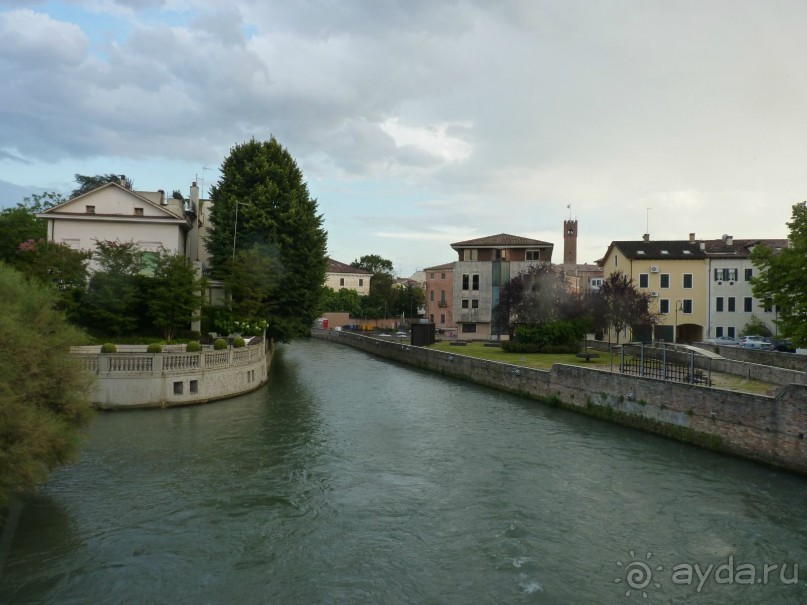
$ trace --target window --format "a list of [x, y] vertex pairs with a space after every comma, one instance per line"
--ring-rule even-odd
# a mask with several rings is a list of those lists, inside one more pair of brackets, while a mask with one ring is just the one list
[[471, 308], [478, 309], [479, 307], [479, 300], [477, 299], [472, 299], [471, 302]]
[[540, 250], [526, 250], [525, 255], [525, 259], [528, 261], [536, 261], [540, 260]]
[[435, 318], [434, 314], [430, 314], [430, 320], [429, 318], [430, 323], [434, 323], [434, 316]]
[[468, 299], [463, 299], [461, 303], [461, 307], [464, 309], [468, 309], [469, 307], [469, 303]]
[[723, 335], [723, 327], [721, 326], [715, 328], [715, 336], [718, 337], [722, 337]]
[[670, 286], [670, 274], [660, 274], [660, 288], [669, 288]]
[[180, 382], [174, 382], [173, 385], [173, 391], [174, 395], [182, 395], [183, 393], [183, 389], [184, 385], [183, 382], [179, 381]]
[[617, 267], [618, 265], [618, 255], [614, 255], [614, 266]]
[[736, 301], [735, 297], [728, 297], [728, 312], [735, 312], [736, 310], [735, 306], [736, 302]]
[[441, 326], [443, 324], [445, 324], [445, 314], [441, 314], [440, 319]]
[[192, 394], [198, 393], [198, 380], [190, 380], [189, 387], [189, 388], [190, 393], [194, 393]]
[[750, 281], [753, 276], [753, 269], [747, 267], [744, 271], [744, 277], [745, 281]]
[[720, 312], [724, 311], [724, 298], [722, 297], [717, 297], [715, 303], [715, 310], [716, 312]]
[[435, 279], [435, 273], [430, 273], [430, 279]]
[[474, 261], [478, 260], [478, 253], [477, 249], [464, 249], [463, 261]]
[[134, 215], [137, 216], [144, 216], [144, 210], [145, 209], [136, 207], [135, 209], [134, 207]]
[[345, 284], [345, 280], [344, 278], [340, 278], [339, 283], [340, 287], [343, 287]]
[[363, 287], [363, 278], [359, 278], [359, 287]]
[[694, 302], [690, 299], [686, 299], [682, 300], [682, 312], [686, 314], [691, 314], [693, 311], [693, 306], [692, 302]]
[[728, 327], [727, 330], [727, 336], [731, 338], [735, 338], [736, 336], [734, 327]]
[[479, 276], [478, 274], [474, 274], [473, 276], [472, 274], [472, 290], [479, 290]]
[[659, 304], [659, 312], [662, 314], [669, 314], [669, 299], [660, 299]]
[[770, 313], [768, 312], [772, 312], [773, 304], [772, 306], [772, 301], [769, 297], [764, 300], [764, 311]]
[[88, 205], [86, 206], [85, 207], [85, 212], [88, 214], [95, 214], [96, 207], [93, 205]]
[[462, 290], [469, 290], [469, 275], [467, 274], [462, 274]]
[[476, 327], [477, 327], [475, 323], [463, 323], [462, 326], [462, 332], [465, 333], [476, 333]]
[[446, 277], [446, 273], [441, 273], [441, 279], [445, 279]]
[[725, 269], [727, 268], [719, 269], [715, 268], [714, 271], [714, 281], [737, 281], [738, 273], [738, 269]]
[[445, 303], [446, 301], [446, 294], [445, 290], [441, 290], [441, 296], [440, 298], [441, 302]]
[[643, 273], [639, 275], [639, 287], [642, 288], [649, 288], [649, 274]]
[[430, 301], [433, 302], [435, 300], [434, 291], [435, 290], [431, 290], [430, 293]]
[[691, 274], [683, 274], [683, 288], [685, 288], [689, 289], [693, 287], [693, 275]]
[[751, 297], [744, 297], [744, 312], [752, 312], [753, 310], [753, 298]]

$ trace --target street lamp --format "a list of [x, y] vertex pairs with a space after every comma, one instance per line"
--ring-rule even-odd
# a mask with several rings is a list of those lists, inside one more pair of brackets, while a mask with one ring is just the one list
[[238, 216], [238, 207], [241, 205], [247, 206], [248, 204], [236, 201], [236, 209], [235, 214], [234, 231], [233, 240], [232, 257], [234, 261], [236, 247], [237, 228]]
[[673, 337], [673, 344], [677, 343], [677, 334], [678, 316], [678, 312], [683, 310], [683, 304], [680, 300], [675, 302], [675, 321]]

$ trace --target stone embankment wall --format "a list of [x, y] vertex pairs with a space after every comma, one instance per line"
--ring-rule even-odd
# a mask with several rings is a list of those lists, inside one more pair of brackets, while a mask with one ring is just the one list
[[95, 374], [91, 392], [91, 401], [99, 409], [133, 409], [198, 404], [239, 395], [255, 390], [267, 382], [271, 356], [262, 341], [242, 348], [230, 348], [223, 350], [205, 349], [198, 353], [178, 352], [166, 352], [155, 354], [134, 351], [105, 354], [98, 352], [87, 352], [86, 348], [75, 348], [73, 355], [85, 370]]
[[793, 384], [779, 389], [776, 396], [754, 395], [696, 385], [685, 384], [613, 373], [607, 370], [556, 364], [549, 372], [469, 357], [454, 353], [390, 342], [346, 332], [314, 330], [314, 337], [348, 345], [389, 359], [533, 398], [619, 423], [721, 451], [807, 474], [807, 386]]

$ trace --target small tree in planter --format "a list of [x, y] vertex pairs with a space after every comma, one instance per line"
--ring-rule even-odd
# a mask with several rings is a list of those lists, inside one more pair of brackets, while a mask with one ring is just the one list
[[227, 341], [224, 339], [219, 338], [214, 341], [213, 346], [214, 350], [223, 350], [227, 349]]

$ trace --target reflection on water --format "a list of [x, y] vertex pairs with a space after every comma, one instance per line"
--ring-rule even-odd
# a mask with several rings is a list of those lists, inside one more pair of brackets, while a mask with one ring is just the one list
[[[450, 379], [388, 363], [326, 342], [299, 342], [287, 347], [276, 360], [266, 389], [236, 399], [200, 407], [99, 414], [79, 464], [56, 472], [41, 494], [26, 501], [0, 584], [0, 601], [19, 603], [191, 603], [250, 602], [468, 603], [472, 602], [623, 603], [647, 593], [647, 602], [752, 603], [801, 603], [807, 601], [807, 480]], [[675, 565], [721, 566], [731, 559], [734, 565], [791, 563], [805, 565], [797, 586], [776, 580], [749, 586], [711, 576], [700, 587], [673, 581]], [[644, 586], [629, 570], [646, 572]]]

